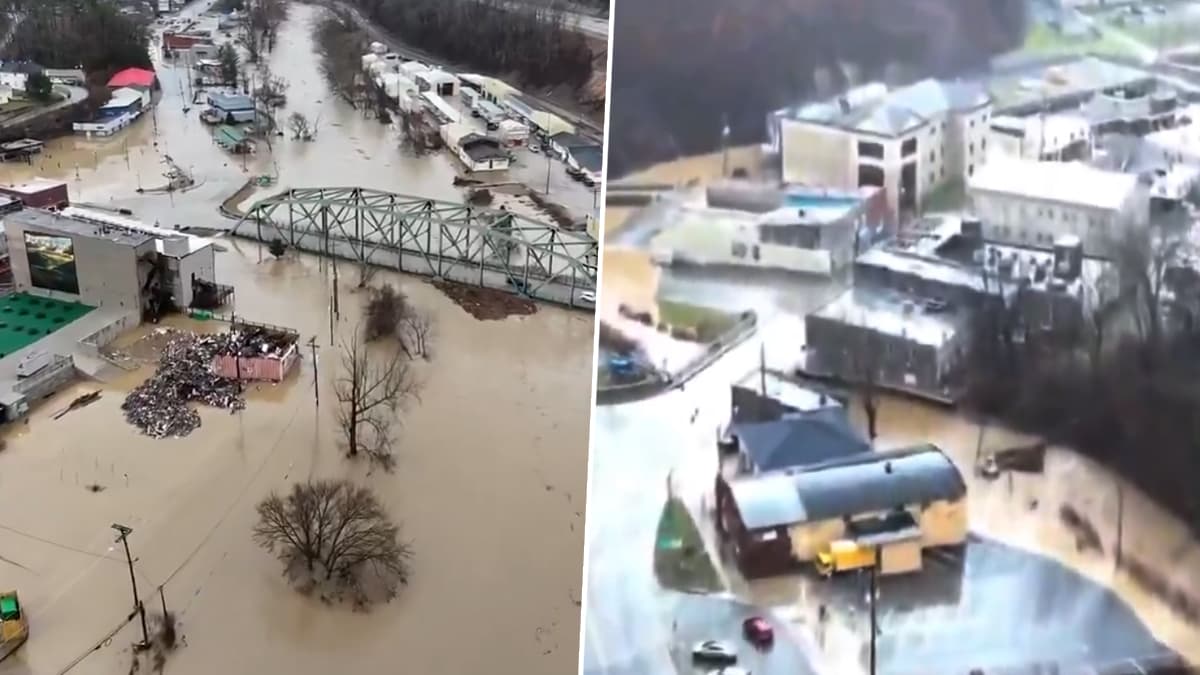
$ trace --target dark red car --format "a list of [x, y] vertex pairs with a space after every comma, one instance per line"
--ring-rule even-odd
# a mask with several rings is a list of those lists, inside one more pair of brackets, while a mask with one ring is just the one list
[[756, 647], [761, 649], [770, 648], [773, 644], [774, 634], [772, 626], [764, 619], [760, 617], [750, 617], [743, 622], [743, 632], [746, 639], [748, 641]]

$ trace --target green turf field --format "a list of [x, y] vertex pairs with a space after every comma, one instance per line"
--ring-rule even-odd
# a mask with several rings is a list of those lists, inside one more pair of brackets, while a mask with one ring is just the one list
[[35, 296], [24, 293], [18, 293], [0, 298], [0, 359], [54, 332], [90, 312], [93, 308], [87, 305]]

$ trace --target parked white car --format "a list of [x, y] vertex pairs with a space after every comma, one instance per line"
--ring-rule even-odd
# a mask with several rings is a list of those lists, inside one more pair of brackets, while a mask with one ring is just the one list
[[701, 662], [728, 664], [736, 663], [737, 655], [735, 647], [729, 643], [713, 640], [696, 643], [692, 650], [693, 660]]
[[595, 304], [596, 300], [595, 292], [591, 291], [583, 291], [579, 297], [580, 301], [586, 303], [591, 304]]

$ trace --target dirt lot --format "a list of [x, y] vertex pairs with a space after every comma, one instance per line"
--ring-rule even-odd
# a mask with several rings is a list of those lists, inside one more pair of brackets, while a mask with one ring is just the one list
[[514, 315], [533, 315], [537, 310], [536, 304], [530, 300], [513, 295], [503, 291], [466, 285], [450, 281], [432, 281], [431, 284], [442, 292], [457, 305], [479, 320], [501, 320]]

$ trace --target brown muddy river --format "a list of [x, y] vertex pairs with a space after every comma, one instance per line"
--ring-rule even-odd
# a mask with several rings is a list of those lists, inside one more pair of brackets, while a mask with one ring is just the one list
[[[95, 383], [82, 383], [38, 407], [28, 424], [9, 431], [0, 459], [0, 587], [18, 589], [31, 622], [31, 638], [0, 666], [0, 673], [59, 673], [100, 645], [70, 673], [128, 673], [130, 644], [140, 637], [136, 621], [105, 642], [131, 607], [128, 572], [109, 524], [128, 524], [140, 592], [157, 609], [156, 587], [164, 583], [166, 604], [179, 616], [185, 644], [168, 658], [172, 673], [463, 673], [514, 672], [558, 675], [576, 670], [593, 324], [587, 315], [545, 307], [532, 316], [479, 323], [421, 279], [381, 273], [375, 279], [393, 281], [437, 318], [434, 361], [418, 366], [426, 387], [402, 416], [395, 473], [374, 472], [343, 458], [334, 421], [333, 389], [339, 358], [328, 331], [329, 273], [309, 256], [277, 261], [246, 240], [224, 240], [217, 261], [218, 281], [236, 286], [236, 312], [252, 320], [287, 325], [318, 339], [320, 408], [313, 403], [313, 364], [307, 350], [299, 372], [284, 385], [261, 387], [240, 414], [202, 409], [202, 427], [184, 439], [152, 440], [124, 422], [120, 407], [124, 395], [143, 376], [110, 367], [101, 373], [102, 399], [55, 422], [49, 416]], [[267, 493], [308, 477], [351, 477], [374, 487], [416, 549], [412, 582], [397, 599], [363, 614], [303, 597], [286, 585], [277, 561], [250, 541], [255, 505]], [[246, 180], [241, 162], [217, 149], [194, 114], [183, 115], [176, 79], [163, 67], [164, 99], [156, 114], [109, 142], [56, 139], [33, 167], [6, 165], [0, 179], [7, 182], [35, 175], [68, 178], [74, 201], [126, 207], [148, 222], [203, 226], [221, 222], [215, 207]], [[315, 9], [295, 4], [272, 61], [291, 85], [288, 109], [321, 116], [321, 134], [314, 144], [283, 142], [275, 148], [281, 186], [360, 185], [457, 200], [448, 157], [406, 158], [389, 131], [330, 97], [318, 76], [307, 27]], [[159, 152], [194, 170], [200, 187], [174, 195], [137, 195], [136, 188], [162, 183]], [[361, 309], [353, 271], [343, 268], [339, 336], [353, 329]], [[265, 152], [248, 164], [248, 172], [270, 172]]]

